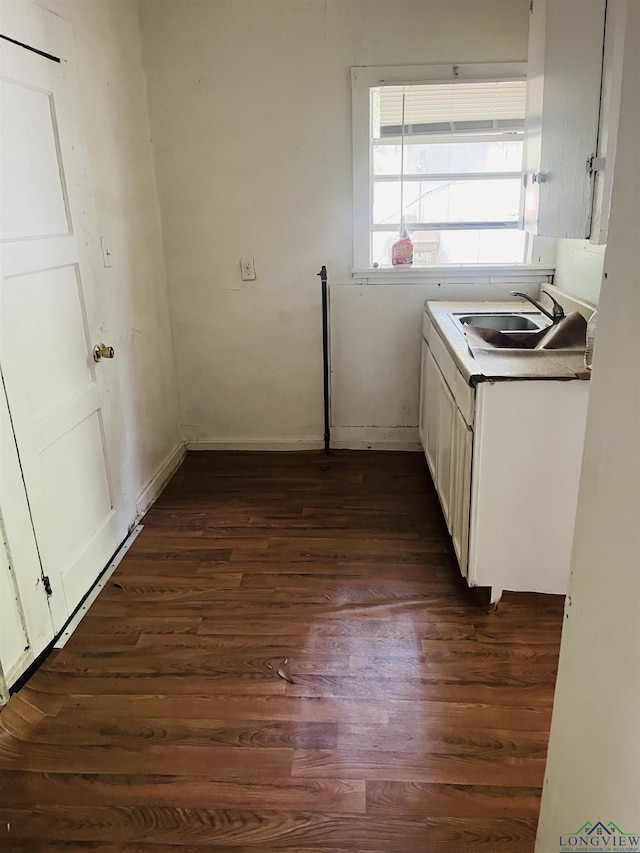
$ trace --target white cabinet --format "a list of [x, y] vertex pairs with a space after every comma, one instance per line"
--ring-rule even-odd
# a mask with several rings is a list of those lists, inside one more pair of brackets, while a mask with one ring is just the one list
[[575, 379], [520, 379], [479, 381], [475, 390], [465, 380], [434, 326], [430, 327], [429, 340], [423, 340], [421, 391], [421, 441], [448, 527], [460, 569], [470, 586], [491, 586], [493, 602], [498, 600], [503, 590], [565, 593], [568, 579], [574, 520], [578, 493], [589, 384]]
[[585, 238], [590, 236], [593, 212], [594, 175], [586, 163], [597, 155], [605, 22], [605, 0], [582, 0], [578, 3], [555, 0], [532, 0], [529, 39], [527, 114], [525, 130], [525, 198], [524, 225], [527, 230], [540, 235], [556, 237]]

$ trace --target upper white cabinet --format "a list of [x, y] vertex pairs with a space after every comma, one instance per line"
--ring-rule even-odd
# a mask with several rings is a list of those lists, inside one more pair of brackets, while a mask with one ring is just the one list
[[529, 39], [527, 114], [525, 129], [525, 190], [524, 223], [526, 230], [544, 236], [586, 239], [591, 235], [595, 178], [592, 166], [598, 152], [598, 140], [605, 24], [605, 0], [532, 0]]

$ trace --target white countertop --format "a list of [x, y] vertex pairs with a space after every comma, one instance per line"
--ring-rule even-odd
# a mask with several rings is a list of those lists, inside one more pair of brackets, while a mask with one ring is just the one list
[[425, 311], [467, 382], [474, 385], [477, 381], [519, 379], [589, 379], [591, 373], [585, 368], [583, 350], [511, 350], [486, 348], [476, 359], [470, 350], [461, 323], [452, 315], [485, 312], [489, 313], [514, 312], [535, 317], [540, 316], [533, 306], [523, 300], [469, 302], [465, 301], [448, 302], [426, 300]]

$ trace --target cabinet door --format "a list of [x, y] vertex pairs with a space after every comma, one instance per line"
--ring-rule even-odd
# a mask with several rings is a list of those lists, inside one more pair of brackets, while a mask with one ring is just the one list
[[473, 435], [472, 431], [467, 425], [460, 411], [456, 409], [453, 432], [453, 472], [452, 495], [452, 541], [462, 575], [467, 577], [469, 530], [472, 445]]
[[587, 168], [587, 160], [596, 154], [598, 129], [604, 37], [605, 0], [583, 0], [579, 3], [548, 2], [544, 0], [532, 0], [529, 39], [527, 113], [525, 129], [525, 200], [524, 223], [527, 230], [545, 236], [584, 238], [590, 236], [594, 178]]
[[426, 434], [425, 455], [435, 484], [437, 476], [437, 454], [439, 414], [441, 401], [440, 386], [442, 380], [439, 369], [430, 350], [427, 346], [426, 362], [425, 403], [425, 422]]
[[436, 484], [448, 530], [451, 532], [452, 528], [451, 497], [452, 489], [452, 460], [453, 428], [456, 410], [455, 401], [440, 372], [437, 368], [438, 392], [440, 400], [438, 418], [436, 476]]
[[419, 437], [422, 448], [426, 453], [426, 437], [427, 433], [426, 420], [426, 406], [428, 398], [426, 386], [427, 382], [427, 368], [428, 346], [425, 340], [422, 340], [421, 359], [420, 385], [419, 422]]

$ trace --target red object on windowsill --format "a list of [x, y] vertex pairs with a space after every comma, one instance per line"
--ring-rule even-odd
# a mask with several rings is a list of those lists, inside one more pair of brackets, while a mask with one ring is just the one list
[[394, 243], [391, 248], [391, 262], [393, 266], [407, 265], [411, 266], [413, 262], [414, 245], [405, 227], [403, 229], [402, 235], [399, 240]]

